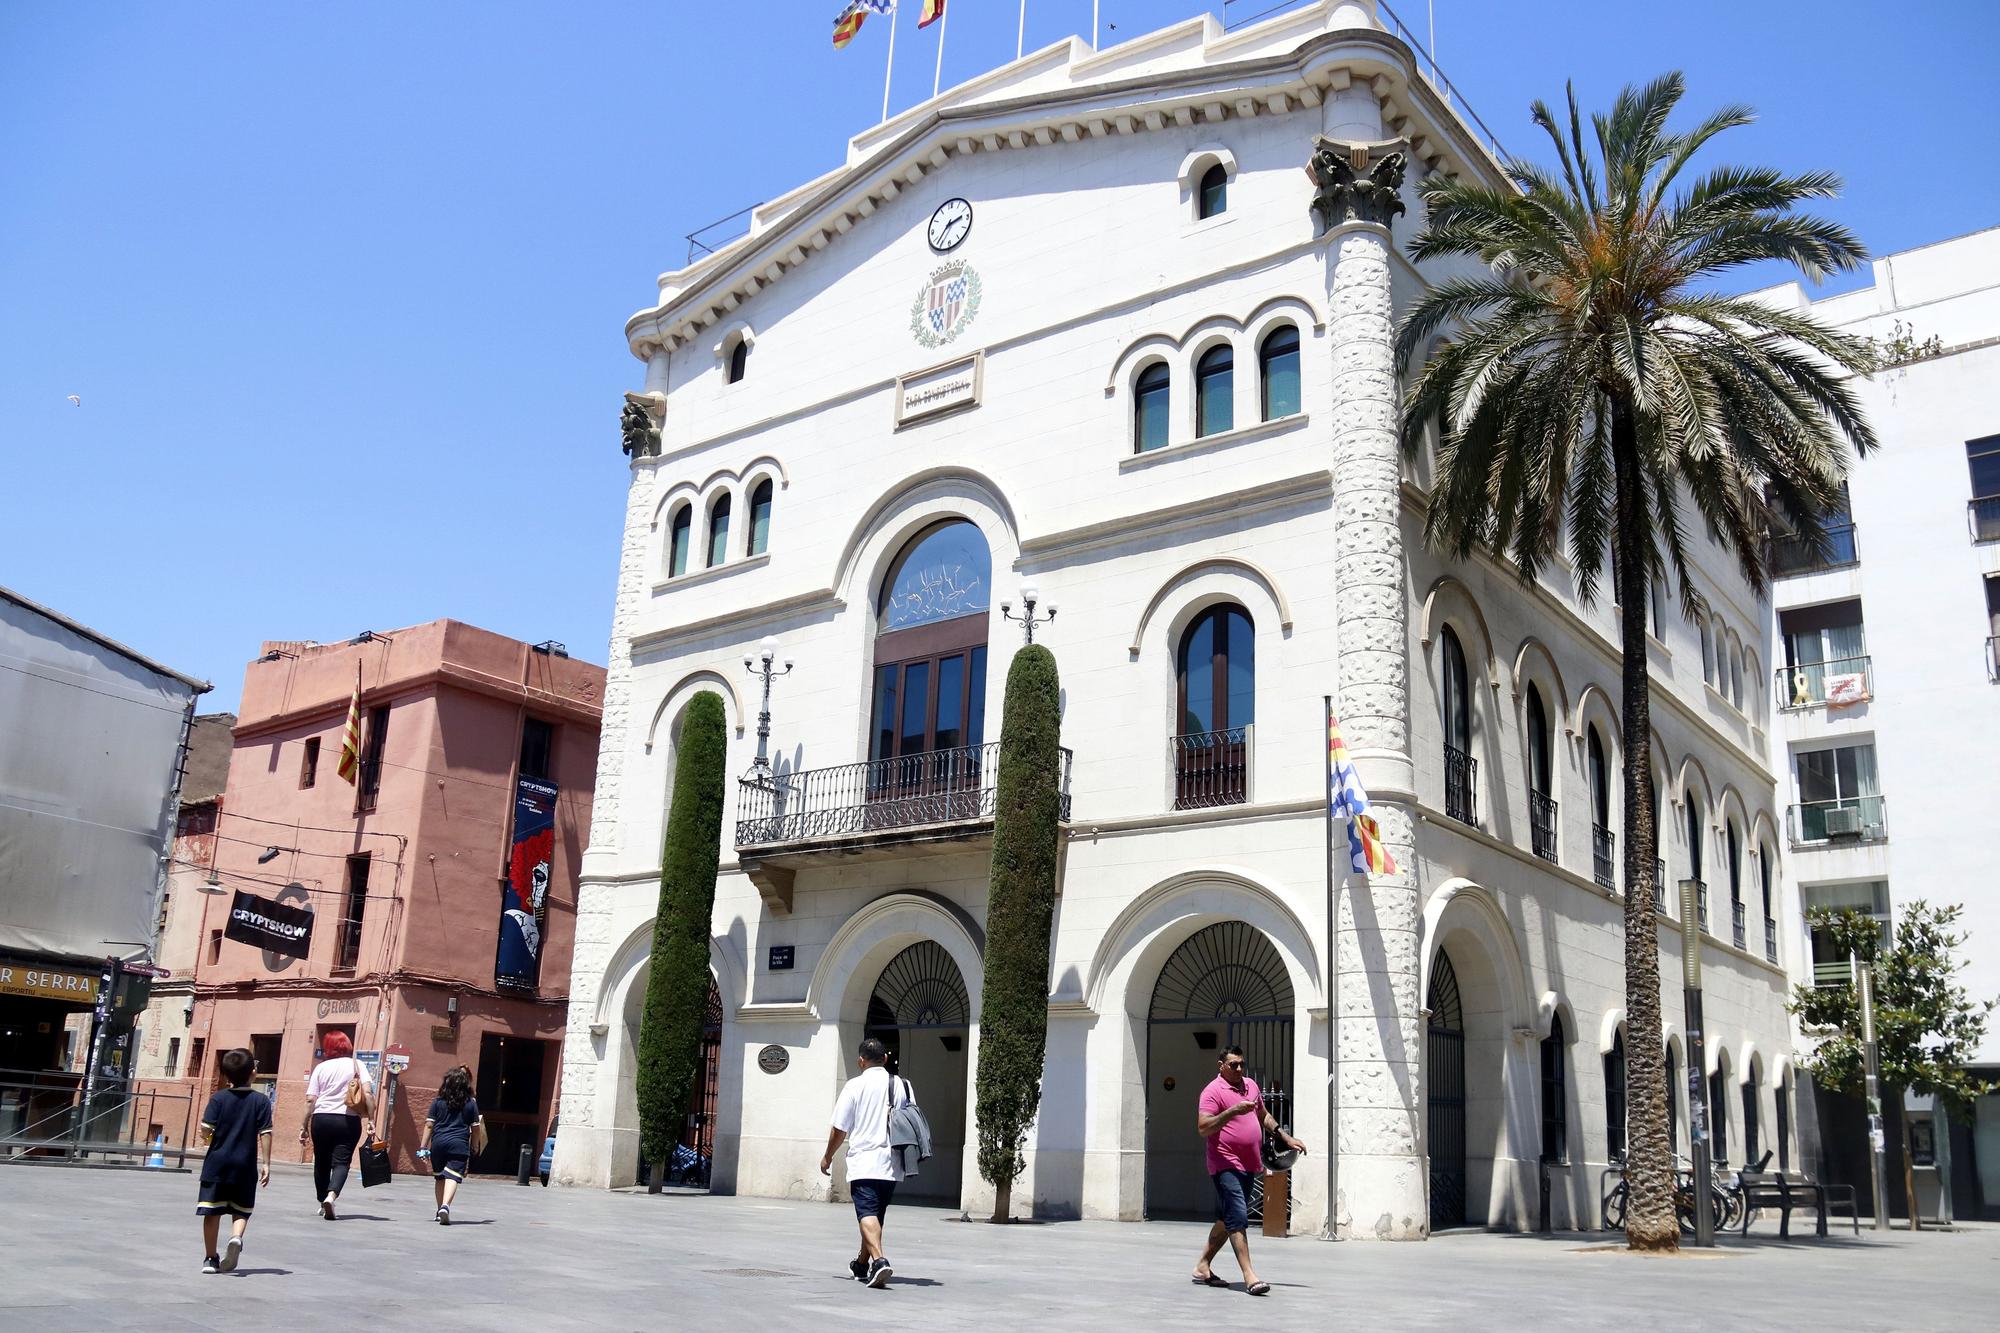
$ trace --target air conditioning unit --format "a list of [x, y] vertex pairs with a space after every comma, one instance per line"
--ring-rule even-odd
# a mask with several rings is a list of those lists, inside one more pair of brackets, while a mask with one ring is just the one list
[[1827, 838], [1850, 838], [1860, 836], [1862, 826], [1861, 811], [1853, 806], [1826, 810], [1824, 817], [1824, 827]]

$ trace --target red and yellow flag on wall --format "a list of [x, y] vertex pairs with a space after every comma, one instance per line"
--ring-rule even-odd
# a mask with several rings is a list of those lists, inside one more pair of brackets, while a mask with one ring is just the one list
[[357, 782], [360, 751], [361, 717], [360, 709], [361, 693], [361, 665], [357, 662], [356, 681], [343, 731], [337, 770], [338, 776], [353, 785]]

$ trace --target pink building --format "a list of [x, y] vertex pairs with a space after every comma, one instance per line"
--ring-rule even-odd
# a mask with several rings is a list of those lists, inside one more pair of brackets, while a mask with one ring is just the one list
[[[273, 641], [247, 670], [228, 779], [214, 833], [214, 867], [201, 902], [185, 905], [201, 913], [185, 1074], [199, 1091], [214, 1083], [219, 1053], [236, 1045], [252, 1049], [277, 1108], [279, 1154], [296, 1156], [305, 1080], [326, 1032], [346, 1031], [361, 1054], [407, 1051], [410, 1065], [396, 1082], [391, 1137], [400, 1169], [409, 1169], [423, 1114], [443, 1074], [456, 1063], [470, 1066], [491, 1139], [475, 1169], [511, 1172], [521, 1143], [539, 1144], [554, 1118], [575, 920], [577, 870], [590, 818], [604, 668], [570, 659], [558, 644], [531, 645], [442, 619], [330, 646]], [[312, 916], [301, 959], [244, 942], [228, 929], [244, 894]], [[338, 773], [342, 734], [359, 668], [362, 754], [351, 782]]]

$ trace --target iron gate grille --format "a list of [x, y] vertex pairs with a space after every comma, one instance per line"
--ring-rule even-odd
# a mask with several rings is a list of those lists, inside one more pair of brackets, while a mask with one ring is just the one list
[[1433, 1231], [1464, 1225], [1466, 1218], [1466, 1118], [1465, 1045], [1462, 1004], [1458, 984], [1448, 956], [1440, 951], [1434, 968], [1427, 1006], [1430, 1012], [1426, 1050], [1430, 1189], [1430, 1224]]

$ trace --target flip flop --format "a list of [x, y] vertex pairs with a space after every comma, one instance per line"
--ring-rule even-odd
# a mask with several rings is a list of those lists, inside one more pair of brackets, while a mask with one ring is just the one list
[[1205, 1276], [1194, 1276], [1190, 1279], [1196, 1285], [1217, 1288], [1227, 1288], [1230, 1284], [1226, 1281], [1213, 1274]]
[[1254, 1296], [1264, 1296], [1269, 1294], [1271, 1288], [1268, 1282], [1260, 1281], [1245, 1288], [1246, 1294]]

